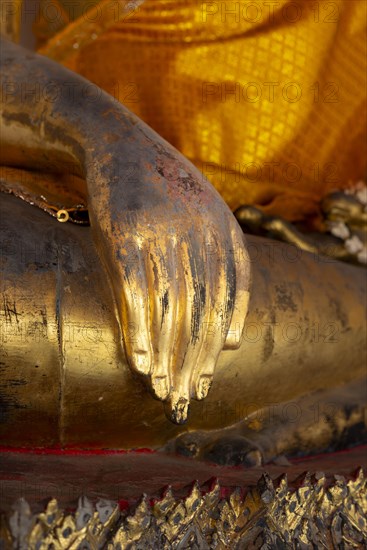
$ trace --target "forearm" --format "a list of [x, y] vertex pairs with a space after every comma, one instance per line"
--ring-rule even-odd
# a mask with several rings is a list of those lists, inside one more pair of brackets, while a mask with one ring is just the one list
[[[1, 163], [5, 165], [62, 173], [70, 173], [83, 177], [87, 183], [88, 203], [92, 221], [97, 217], [101, 223], [106, 219], [104, 213], [117, 207], [121, 210], [132, 211], [160, 208], [170, 199], [167, 194], [167, 179], [180, 183], [180, 177], [184, 180], [184, 189], [175, 196], [178, 207], [187, 201], [187, 180], [194, 181], [196, 189], [195, 201], [200, 201], [198, 188], [205, 199], [217, 200], [217, 192], [205, 183], [201, 174], [163, 139], [120, 103], [85, 79], [47, 58], [26, 50], [2, 38], [1, 47], [1, 62], [3, 69], [1, 77]], [[139, 195], [144, 195], [144, 204], [142, 209], [139, 200]], [[144, 216], [141, 212], [141, 219], [144, 224]]]
[[1, 63], [2, 67], [1, 82], [1, 160], [2, 164], [34, 169], [76, 174], [86, 179], [89, 193], [93, 201], [94, 192], [105, 184], [112, 184], [117, 175], [123, 175], [123, 166], [129, 163], [129, 155], [133, 146], [140, 138], [140, 132], [136, 128], [138, 119], [106, 93], [78, 75], [44, 57], [28, 51], [2, 38], [1, 43]]

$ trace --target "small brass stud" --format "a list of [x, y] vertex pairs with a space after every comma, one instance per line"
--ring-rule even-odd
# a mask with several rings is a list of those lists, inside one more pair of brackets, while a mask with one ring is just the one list
[[62, 223], [64, 223], [68, 221], [69, 219], [69, 214], [67, 210], [61, 209], [62, 210], [58, 210], [56, 216], [58, 221]]

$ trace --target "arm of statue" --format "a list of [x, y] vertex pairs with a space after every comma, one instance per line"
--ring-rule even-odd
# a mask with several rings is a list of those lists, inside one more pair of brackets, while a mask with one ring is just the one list
[[157, 398], [169, 402], [172, 420], [179, 423], [186, 420], [190, 398], [202, 399], [207, 395], [217, 360], [222, 349], [239, 348], [249, 297], [249, 263], [242, 232], [230, 211], [214, 188], [185, 158], [128, 110], [84, 79], [49, 60], [6, 41], [2, 44], [2, 164], [65, 172], [66, 162], [70, 171], [84, 177], [87, 183], [88, 205], [94, 238], [112, 288], [124, 339], [125, 349], [132, 369], [145, 377]]

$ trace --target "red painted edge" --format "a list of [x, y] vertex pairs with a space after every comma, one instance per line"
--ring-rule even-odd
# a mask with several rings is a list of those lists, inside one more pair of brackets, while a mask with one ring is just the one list
[[[121, 455], [138, 453], [139, 454], [152, 454], [156, 453], [156, 450], [148, 448], [139, 448], [127, 450], [119, 449], [98, 449], [58, 447], [14, 447], [0, 445], [0, 453], [19, 453], [28, 454], [49, 455], [82, 456], [105, 455]], [[322, 453], [311, 455], [290, 458], [289, 461], [293, 464], [316, 460], [322, 458], [338, 456], [356, 451], [366, 451], [366, 457], [367, 455], [367, 443], [350, 448], [328, 453]], [[238, 469], [238, 466], [233, 467]]]
[[89, 449], [53, 447], [48, 448], [34, 447], [29, 448], [25, 447], [13, 447], [0, 445], [0, 453], [19, 453], [28, 454], [51, 455], [87, 456], [96, 455], [108, 455], [141, 453], [144, 454], [151, 454], [157, 452], [153, 449], [145, 448], [140, 448], [128, 450], [116, 449]]

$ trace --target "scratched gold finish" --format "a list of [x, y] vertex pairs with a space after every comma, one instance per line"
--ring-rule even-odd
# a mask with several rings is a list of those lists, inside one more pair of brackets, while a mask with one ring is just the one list
[[[83, 91], [89, 82], [54, 63], [4, 40], [1, 49], [3, 70], [2, 77], [2, 137], [1, 161], [4, 165], [64, 172], [85, 178], [88, 208], [94, 240], [104, 267], [105, 286], [111, 286], [118, 320], [124, 337], [125, 351], [132, 369], [144, 378], [156, 397], [168, 403], [167, 413], [175, 423], [186, 421], [191, 398], [204, 399], [208, 393], [221, 349], [236, 349], [240, 344], [236, 329], [242, 332], [249, 299], [250, 265], [242, 232], [231, 212], [209, 182], [179, 153], [124, 107], [102, 92], [97, 103], [83, 102]], [[24, 82], [44, 91], [51, 83], [61, 93], [50, 102], [42, 92], [39, 97], [21, 93]], [[64, 81], [74, 84], [74, 98], [65, 93]], [[135, 330], [135, 339], [128, 337], [131, 329]], [[241, 261], [235, 261], [235, 253], [241, 254]]]
[[[249, 240], [247, 245], [233, 215], [204, 177], [174, 149], [119, 103], [101, 92], [98, 103], [81, 100], [87, 81], [58, 65], [5, 41], [1, 49], [3, 65], [2, 124], [2, 163], [7, 165], [2, 174], [2, 188], [48, 210], [54, 194], [59, 200], [58, 211], [87, 203], [91, 229], [56, 223], [37, 209], [4, 193], [2, 203], [5, 238], [2, 328], [6, 369], [2, 379], [6, 418], [2, 426], [2, 440], [8, 444], [105, 446], [109, 447], [160, 446], [183, 431], [164, 417], [181, 425], [187, 419], [191, 401], [190, 430], [223, 428], [234, 422], [222, 414], [220, 404], [230, 401], [240, 407], [252, 401], [259, 410], [274, 398], [275, 379], [278, 401], [288, 401], [306, 393], [345, 383], [363, 376], [365, 284], [363, 271], [277, 244], [268, 253], [269, 241]], [[45, 88], [52, 82], [60, 92], [50, 102], [44, 94], [23, 94], [22, 83]], [[63, 94], [65, 82], [73, 84], [74, 96]], [[33, 168], [31, 178], [20, 167]], [[150, 395], [135, 374], [146, 382]], [[58, 188], [52, 185], [60, 172]], [[254, 276], [250, 293], [250, 270]]]
[[[151, 396], [129, 365], [121, 340], [119, 323], [113, 294], [93, 241], [91, 228], [59, 223], [41, 210], [5, 193], [1, 201], [3, 261], [1, 307], [3, 363], [1, 392], [6, 405], [0, 430], [0, 440], [10, 445], [103, 447], [110, 448], [158, 447], [186, 431], [226, 428], [272, 403], [285, 403], [308, 393], [345, 384], [365, 375], [365, 312], [366, 286], [364, 269], [301, 251], [288, 244], [247, 236], [247, 246], [251, 261], [253, 282], [244, 331], [241, 337], [241, 319], [232, 334], [241, 346], [236, 350], [226, 350], [221, 353], [215, 368], [213, 385], [205, 401], [191, 401], [189, 421], [186, 426], [176, 426], [166, 418], [163, 404]], [[136, 339], [136, 325], [124, 330], [124, 338]], [[238, 251], [236, 262], [246, 261]], [[324, 424], [319, 421], [321, 439]], [[216, 326], [207, 328], [215, 334]]]
[[53, 547], [62, 550], [86, 547], [124, 550], [129, 548], [182, 549], [194, 548], [222, 550], [259, 547], [295, 549], [302, 548], [364, 548], [367, 543], [367, 487], [363, 471], [359, 470], [355, 477], [349, 480], [341, 476], [330, 483], [320, 471], [315, 477], [308, 474], [293, 487], [288, 485], [286, 475], [273, 482], [267, 474], [262, 476], [255, 487], [235, 489], [229, 496], [223, 498], [218, 481], [208, 492], [203, 492], [196, 482], [187, 498], [177, 499], [169, 487], [161, 498], [151, 503], [146, 495], [125, 513], [121, 512], [117, 503], [100, 499], [95, 505], [85, 496], [80, 498], [76, 512], [71, 513], [61, 509], [55, 499], [50, 500], [44, 512], [33, 515], [27, 502], [22, 498], [14, 504], [13, 511], [7, 518], [3, 516], [0, 531], [5, 550], [16, 547], [32, 549]]

